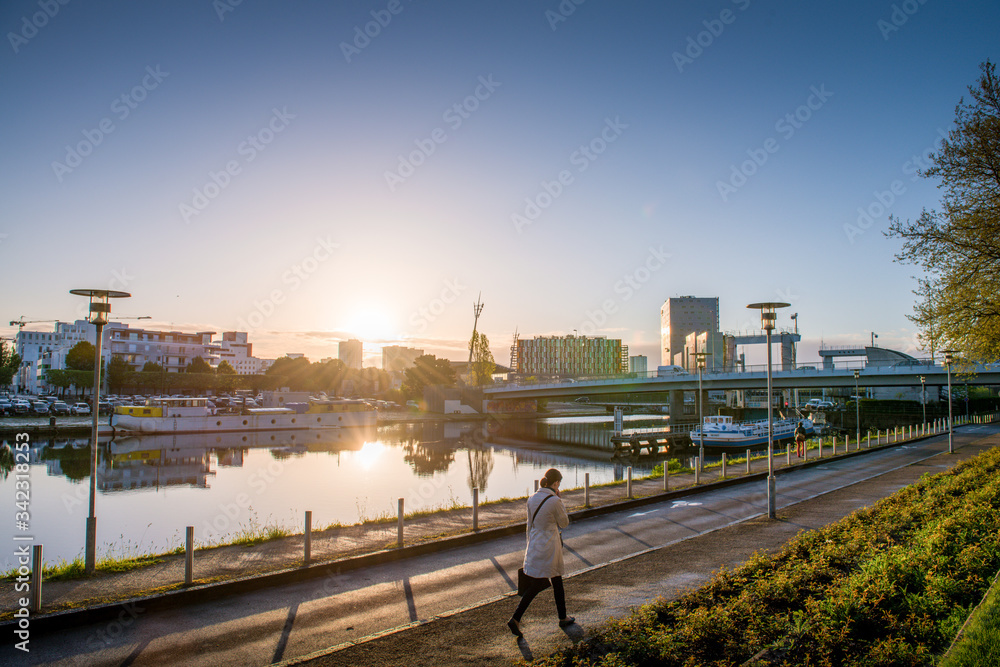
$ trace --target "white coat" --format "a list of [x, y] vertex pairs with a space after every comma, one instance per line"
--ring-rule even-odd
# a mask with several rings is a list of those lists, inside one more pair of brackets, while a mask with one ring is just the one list
[[[526, 575], [537, 578], [550, 578], [563, 575], [564, 569], [561, 538], [559, 530], [569, 525], [569, 518], [563, 502], [551, 489], [542, 487], [527, 500], [527, 544], [523, 568]], [[544, 498], [554, 496], [548, 500], [538, 509]]]

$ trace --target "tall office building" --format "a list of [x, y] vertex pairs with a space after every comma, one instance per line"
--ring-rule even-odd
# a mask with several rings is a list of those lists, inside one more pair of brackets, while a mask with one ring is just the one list
[[661, 308], [661, 365], [685, 365], [685, 345], [687, 336], [693, 333], [710, 332], [714, 334], [719, 331], [719, 297], [697, 298], [690, 295], [667, 299]]
[[382, 348], [382, 369], [386, 371], [403, 371], [414, 366], [415, 359], [424, 354], [424, 350], [399, 346], [386, 346]]
[[355, 339], [348, 339], [350, 340], [340, 342], [338, 349], [338, 358], [349, 368], [358, 369], [362, 368], [363, 343], [359, 340]]

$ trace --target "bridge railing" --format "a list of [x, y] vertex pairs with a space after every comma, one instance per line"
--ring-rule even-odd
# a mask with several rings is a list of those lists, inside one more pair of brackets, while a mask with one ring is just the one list
[[[653, 370], [644, 372], [623, 373], [610, 375], [579, 376], [574, 378], [556, 379], [543, 378], [537, 379], [519, 379], [511, 382], [492, 384], [487, 390], [515, 389], [521, 387], [566, 389], [575, 386], [581, 387], [641, 381], [653, 381], [669, 378], [697, 379], [697, 371], [693, 372], [669, 370], [661, 371]], [[868, 368], [878, 368], [881, 373], [892, 372], [893, 368], [903, 373], [913, 372], [914, 367], [942, 367], [942, 360], [918, 359], [914, 362], [903, 362], [890, 365], [869, 364], [862, 360], [848, 361], [838, 361], [831, 363], [815, 362], [795, 364], [789, 367], [777, 362], [772, 364], [772, 373], [799, 373], [813, 376], [826, 374], [833, 375], [842, 374], [847, 371], [859, 370], [863, 371]], [[767, 364], [761, 364], [725, 369], [706, 369], [703, 373], [703, 378], [709, 380], [719, 375], [741, 375], [762, 376], [766, 374]]]

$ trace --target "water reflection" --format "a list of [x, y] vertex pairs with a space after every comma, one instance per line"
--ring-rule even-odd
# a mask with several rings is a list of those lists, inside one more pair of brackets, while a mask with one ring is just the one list
[[[136, 546], [139, 552], [164, 551], [178, 545], [185, 525], [196, 525], [198, 538], [225, 542], [254, 520], [300, 530], [303, 511], [313, 511], [317, 527], [339, 522], [346, 524], [394, 513], [398, 497], [406, 497], [407, 511], [471, 503], [472, 489], [478, 488], [482, 500], [527, 495], [546, 468], [560, 467], [566, 488], [581, 487], [588, 472], [594, 485], [624, 478], [625, 464], [610, 461], [610, 419], [568, 421], [515, 419], [502, 421], [401, 423], [375, 427], [312, 431], [213, 434], [157, 435], [101, 440], [98, 450], [97, 498], [99, 552], [105, 553], [124, 544]], [[33, 525], [49, 559], [72, 559], [82, 552], [90, 471], [89, 438], [39, 438], [30, 449]], [[13, 525], [12, 502], [0, 508], [0, 521]], [[656, 461], [648, 460], [636, 465], [636, 474], [647, 473]], [[13, 480], [5, 478], [0, 484], [13, 498]], [[0, 455], [0, 472], [10, 470]], [[648, 424], [662, 423], [662, 418], [650, 418]]]

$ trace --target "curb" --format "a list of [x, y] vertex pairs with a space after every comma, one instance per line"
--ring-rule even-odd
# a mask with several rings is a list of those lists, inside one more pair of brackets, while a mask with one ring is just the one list
[[[139, 607], [143, 611], [168, 609], [275, 586], [292, 584], [363, 568], [397, 561], [454, 548], [476, 544], [525, 532], [526, 521], [515, 524], [482, 530], [453, 537], [331, 561], [284, 569], [260, 575], [239, 578], [217, 583], [203, 584], [155, 595], [136, 597], [80, 609], [70, 609], [30, 617], [31, 629], [40, 633], [55, 631], [84, 624], [115, 620], [129, 607]], [[580, 520], [708, 492], [741, 484], [766, 480], [768, 474], [764, 471], [720, 480], [674, 491], [668, 491], [570, 512], [570, 519]], [[930, 434], [901, 442], [885, 444], [838, 455], [836, 459], [824, 458], [800, 462], [775, 471], [776, 476], [790, 472], [905, 444], [919, 442], [943, 434]], [[18, 619], [0, 622], [0, 630], [17, 629]]]

